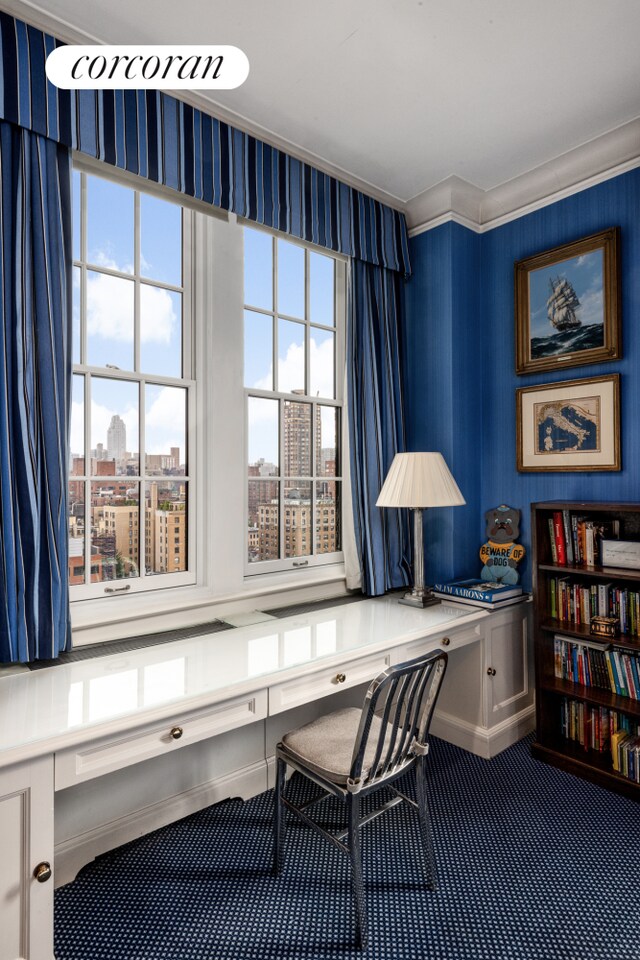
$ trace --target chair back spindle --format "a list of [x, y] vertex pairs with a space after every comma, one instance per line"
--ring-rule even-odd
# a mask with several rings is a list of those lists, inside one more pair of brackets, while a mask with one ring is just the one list
[[[447, 653], [439, 651], [409, 662], [388, 668], [372, 682], [366, 695], [358, 732], [355, 740], [348, 788], [354, 792], [399, 773], [414, 760], [416, 753], [426, 752], [425, 740], [447, 663]], [[373, 760], [365, 765], [365, 757], [370, 754], [373, 746]]]

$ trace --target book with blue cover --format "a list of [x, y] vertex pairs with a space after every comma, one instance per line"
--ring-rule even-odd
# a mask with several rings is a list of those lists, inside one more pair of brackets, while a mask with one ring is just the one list
[[434, 593], [444, 597], [454, 598], [465, 601], [492, 604], [522, 596], [524, 590], [518, 585], [503, 585], [498, 582], [468, 579], [442, 583], [436, 583], [433, 588]]

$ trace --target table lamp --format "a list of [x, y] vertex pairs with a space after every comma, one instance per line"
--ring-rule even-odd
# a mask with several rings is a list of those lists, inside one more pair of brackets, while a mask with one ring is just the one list
[[464, 505], [465, 501], [441, 454], [437, 452], [396, 453], [375, 505], [381, 507], [408, 508], [414, 512], [414, 588], [402, 597], [399, 602], [413, 606], [424, 607], [440, 601], [433, 595], [431, 587], [424, 587], [423, 513], [424, 508]]

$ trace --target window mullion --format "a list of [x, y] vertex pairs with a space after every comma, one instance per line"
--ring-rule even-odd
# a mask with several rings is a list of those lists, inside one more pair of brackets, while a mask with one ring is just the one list
[[[194, 379], [195, 359], [193, 352], [194, 338], [191, 324], [186, 322], [185, 318], [188, 310], [190, 318], [193, 314], [191, 306], [192, 288], [192, 247], [194, 231], [192, 216], [183, 209], [181, 218], [182, 234], [182, 293], [181, 297], [182, 313], [182, 378], [190, 380]], [[185, 462], [188, 462], [187, 456], [188, 444], [185, 453]]]
[[146, 460], [146, 380], [141, 378], [139, 384], [139, 473], [140, 477], [139, 488], [139, 561], [138, 565], [140, 578], [144, 578], [146, 574], [146, 501], [145, 497], [146, 491], [146, 484], [144, 479], [147, 475]]
[[275, 237], [272, 240], [272, 253], [273, 275], [272, 279], [273, 289], [273, 332], [272, 385], [272, 389], [277, 392], [279, 389], [278, 364], [279, 349], [278, 338], [278, 290], [277, 286], [278, 266], [278, 249]]
[[137, 190], [134, 193], [134, 370], [139, 373], [140, 369], [141, 349], [140, 342], [140, 315], [141, 299], [140, 270], [141, 259], [140, 254], [140, 196]]
[[87, 273], [86, 269], [87, 255], [87, 204], [86, 199], [87, 195], [86, 178], [85, 174], [81, 172], [80, 179], [81, 186], [80, 213], [80, 255], [81, 259], [80, 278], [81, 285], [80, 290], [80, 362], [85, 364], [87, 357], [87, 338], [85, 317], [87, 300], [86, 285]]
[[279, 559], [285, 559], [285, 510], [284, 505], [285, 475], [284, 466], [285, 460], [284, 437], [284, 406], [285, 400], [278, 400], [278, 409], [279, 413], [278, 417], [279, 465], [279, 474], [280, 478], [279, 487], [279, 552], [278, 550]]
[[310, 457], [311, 477], [310, 483], [311, 491], [310, 499], [311, 513], [310, 521], [311, 523], [311, 541], [312, 547], [311, 554], [315, 555], [317, 550], [316, 535], [316, 512], [317, 508], [316, 499], [316, 487], [315, 478], [318, 472], [318, 467], [316, 455], [316, 425], [317, 423], [316, 412], [318, 408], [316, 403], [312, 401], [311, 408], [310, 441], [311, 443]]
[[85, 585], [91, 583], [91, 543], [92, 521], [91, 460], [91, 374], [86, 374], [84, 378], [84, 465], [85, 487], [84, 522], [85, 578]]
[[305, 324], [304, 328], [305, 356], [305, 395], [309, 395], [311, 387], [310, 370], [310, 327], [309, 323], [310, 317], [310, 282], [309, 251], [305, 249], [304, 268], [304, 289], [305, 303], [304, 310]]

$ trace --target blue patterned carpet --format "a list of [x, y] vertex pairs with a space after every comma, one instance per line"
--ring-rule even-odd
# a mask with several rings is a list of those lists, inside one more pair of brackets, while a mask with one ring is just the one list
[[[371, 929], [368, 957], [383, 960], [632, 960], [640, 958], [640, 806], [531, 759], [528, 738], [489, 762], [432, 738], [431, 771], [439, 886], [435, 894], [421, 886], [414, 815], [404, 804], [364, 828], [364, 868]], [[293, 824], [288, 831], [286, 871], [278, 880], [270, 875], [272, 793], [263, 794], [244, 804], [239, 800], [222, 803], [109, 853], [85, 868], [74, 882], [56, 892], [56, 959], [63, 960], [348, 960], [363, 956], [354, 946], [347, 859], [307, 828]], [[332, 820], [333, 809], [327, 802], [326, 819]]]

